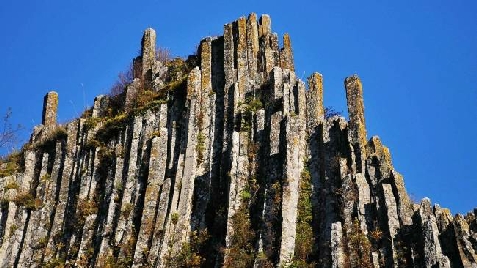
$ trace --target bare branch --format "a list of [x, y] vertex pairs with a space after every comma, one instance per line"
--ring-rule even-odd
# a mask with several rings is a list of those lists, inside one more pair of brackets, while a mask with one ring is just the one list
[[0, 131], [0, 149], [3, 149], [9, 147], [14, 148], [18, 141], [18, 133], [24, 128], [20, 125], [16, 125], [18, 126], [13, 127], [10, 121], [12, 113], [12, 109], [9, 107], [4, 115], [2, 125]]
[[109, 96], [116, 96], [122, 94], [127, 86], [128, 85], [133, 82], [133, 69], [132, 64], [131, 64], [126, 71], [118, 73], [118, 78], [114, 84], [111, 87], [109, 94]]
[[165, 64], [170, 61], [172, 57], [171, 58], [171, 53], [169, 49], [167, 48], [161, 47], [157, 47], [156, 52], [156, 60], [164, 64]]

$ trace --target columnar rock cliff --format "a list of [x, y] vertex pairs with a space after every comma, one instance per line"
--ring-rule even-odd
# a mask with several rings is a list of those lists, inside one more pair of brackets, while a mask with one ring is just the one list
[[283, 36], [283, 47], [279, 47], [279, 38], [272, 30], [269, 16], [252, 14], [225, 25], [223, 36], [205, 38], [200, 43], [197, 55], [190, 55], [187, 60], [158, 58], [156, 54], [156, 32], [146, 29], [141, 45], [141, 55], [134, 59], [134, 79], [119, 95], [97, 97], [92, 108], [70, 123], [59, 125], [56, 120], [58, 94], [50, 91], [45, 98], [42, 124], [36, 127], [28, 144], [2, 164], [0, 226], [0, 264], [5, 267], [258, 267], [477, 267], [477, 212], [454, 216], [447, 210], [424, 199], [418, 205], [412, 202], [406, 192], [402, 176], [393, 167], [389, 150], [378, 137], [367, 137], [364, 113], [363, 86], [358, 76], [352, 75], [344, 80], [348, 106], [349, 121], [339, 116], [330, 116], [323, 104], [323, 76], [317, 73], [311, 74], [306, 84], [295, 75], [290, 36]]

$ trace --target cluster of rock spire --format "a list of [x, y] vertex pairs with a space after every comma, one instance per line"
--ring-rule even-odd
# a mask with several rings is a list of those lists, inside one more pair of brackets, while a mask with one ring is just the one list
[[393, 169], [389, 149], [375, 136], [368, 140], [365, 123], [362, 83], [356, 74], [346, 78], [344, 83], [347, 99], [349, 120], [336, 116], [329, 118], [325, 115], [322, 74], [314, 73], [308, 78], [307, 85], [296, 76], [290, 38], [286, 33], [280, 48], [277, 34], [272, 32], [270, 16], [252, 14], [225, 25], [223, 36], [204, 38], [200, 43], [195, 65], [191, 67], [185, 79], [157, 105], [140, 111], [129, 108], [144, 89], [160, 92], [167, 83], [163, 74], [170, 70], [169, 64], [156, 58], [156, 32], [152, 29], [146, 29], [141, 44], [141, 55], [133, 60], [135, 80], [125, 89], [125, 111], [111, 116], [107, 111], [112, 108], [109, 96], [97, 96], [90, 115], [61, 126], [56, 123], [58, 94], [52, 91], [45, 96], [42, 124], [35, 129], [31, 140], [22, 153], [22, 171], [0, 179], [2, 203], [0, 214], [0, 261], [2, 267], [30, 267], [67, 264], [80, 267], [183, 267], [188, 255], [203, 267], [279, 267], [293, 265], [314, 265], [318, 267], [477, 267], [477, 221], [474, 213], [455, 216], [426, 199], [415, 205], [406, 193], [402, 176]]

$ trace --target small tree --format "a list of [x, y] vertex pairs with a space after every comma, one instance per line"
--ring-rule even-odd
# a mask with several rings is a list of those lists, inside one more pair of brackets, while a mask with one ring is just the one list
[[132, 63], [125, 71], [121, 72], [118, 74], [118, 78], [111, 88], [109, 94], [111, 97], [119, 95], [123, 93], [127, 85], [129, 85], [133, 80], [134, 79], [133, 74], [133, 68]]
[[9, 107], [6, 112], [5, 116], [3, 118], [3, 124], [1, 124], [0, 133], [0, 149], [4, 149], [11, 148], [15, 147], [18, 141], [18, 133], [22, 130], [22, 126], [18, 125], [14, 127], [10, 122], [11, 117], [12, 113], [12, 109]]
[[156, 50], [156, 60], [165, 64], [170, 61], [172, 57], [169, 49], [164, 47], [157, 47]]
[[325, 119], [328, 119], [335, 116], [341, 116], [342, 114], [342, 113], [337, 111], [332, 107], [325, 107], [324, 111], [325, 117]]

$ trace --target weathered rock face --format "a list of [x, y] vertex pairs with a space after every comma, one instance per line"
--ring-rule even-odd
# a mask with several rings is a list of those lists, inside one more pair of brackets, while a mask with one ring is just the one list
[[[413, 204], [406, 193], [402, 176], [394, 170], [389, 150], [378, 137], [366, 138], [362, 81], [355, 75], [344, 80], [349, 110], [349, 121], [337, 116], [328, 119], [323, 106], [322, 74], [314, 73], [308, 80], [309, 89], [295, 74], [290, 36], [284, 35], [283, 48], [279, 47], [277, 34], [271, 32], [271, 19], [265, 14], [261, 18], [252, 14], [225, 25], [223, 36], [206, 38], [200, 42], [198, 55], [192, 57], [187, 68], [180, 70], [156, 59], [154, 30], [147, 29], [142, 40], [141, 55], [134, 60], [134, 80], [119, 97], [98, 96], [90, 114], [63, 126], [56, 124], [57, 93], [49, 93], [45, 98], [42, 126], [37, 127], [18, 162], [20, 170], [0, 179], [2, 202], [0, 212], [0, 267], [35, 267], [67, 265], [73, 267], [274, 267], [466, 267], [477, 267], [477, 210], [465, 216], [452, 216], [448, 210], [433, 205], [425, 198], [420, 205]], [[121, 97], [122, 106], [116, 105]]]
[[56, 126], [57, 116], [58, 99], [58, 95], [56, 91], [51, 91], [45, 95], [44, 100], [43, 110], [42, 117], [42, 124], [46, 127], [50, 128]]

